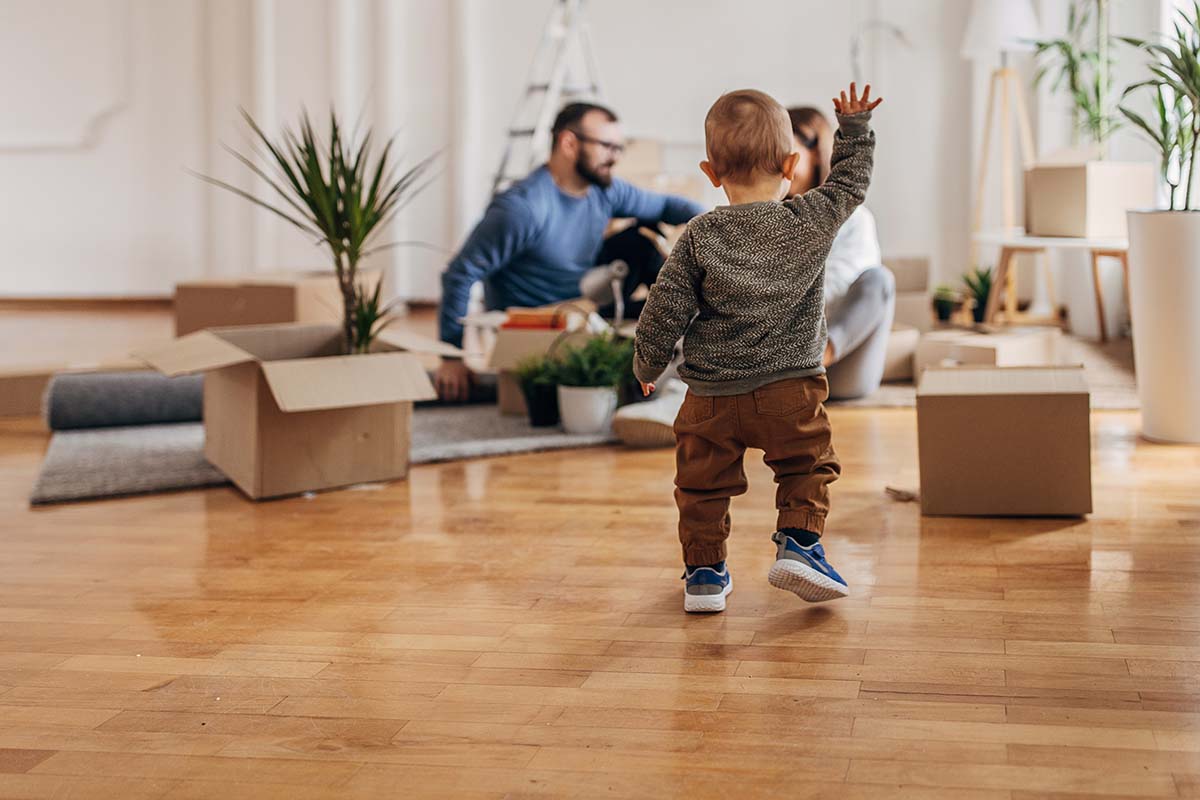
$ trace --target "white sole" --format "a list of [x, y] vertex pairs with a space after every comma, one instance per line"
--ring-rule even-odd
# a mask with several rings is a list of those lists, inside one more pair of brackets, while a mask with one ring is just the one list
[[792, 592], [807, 602], [819, 602], [846, 597], [849, 593], [847, 587], [801, 562], [790, 559], [778, 559], [769, 571], [768, 580], [771, 585], [777, 588]]
[[675, 445], [675, 438], [672, 426], [651, 420], [641, 419], [625, 419], [617, 417], [612, 422], [614, 434], [627, 446], [634, 447], [667, 447]]
[[732, 578], [721, 593], [714, 595], [690, 595], [685, 592], [684, 599], [684, 611], [691, 613], [704, 613], [719, 612], [725, 610], [726, 604], [726, 597], [732, 592]]

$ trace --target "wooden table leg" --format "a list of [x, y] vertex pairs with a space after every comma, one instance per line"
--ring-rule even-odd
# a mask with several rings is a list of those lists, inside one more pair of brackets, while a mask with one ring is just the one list
[[1126, 250], [1116, 254], [1122, 264], [1126, 307], [1130, 312], [1130, 316], [1132, 316], [1131, 308], [1132, 304], [1130, 289], [1130, 284], [1128, 254]]
[[1091, 264], [1095, 295], [1100, 337], [1100, 343], [1106, 343], [1108, 339], [1104, 305], [1102, 293], [1100, 272], [1099, 267], [1100, 252], [1093, 250], [1091, 253]]
[[993, 323], [1002, 296], [1006, 294], [1007, 284], [1007, 279], [1011, 264], [1017, 253], [1015, 249], [1007, 247], [1002, 247], [986, 304], [984, 322]]

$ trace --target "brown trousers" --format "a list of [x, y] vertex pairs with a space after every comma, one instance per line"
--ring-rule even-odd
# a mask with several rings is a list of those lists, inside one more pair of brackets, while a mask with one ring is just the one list
[[726, 542], [730, 529], [730, 498], [745, 493], [748, 486], [742, 458], [748, 446], [764, 450], [764, 462], [773, 469], [777, 486], [778, 528], [800, 528], [821, 535], [829, 508], [828, 485], [839, 477], [841, 467], [831, 444], [831, 428], [823, 402], [828, 397], [828, 382], [824, 376], [780, 380], [744, 394], [725, 396], [698, 396], [689, 391], [675, 421], [677, 475], [675, 496], [679, 511], [679, 536], [686, 565], [710, 565], [726, 559]]

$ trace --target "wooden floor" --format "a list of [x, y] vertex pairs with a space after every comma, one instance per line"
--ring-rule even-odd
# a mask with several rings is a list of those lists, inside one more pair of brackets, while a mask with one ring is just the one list
[[835, 439], [844, 461], [826, 546], [855, 591], [851, 599], [813, 608], [767, 585], [773, 493], [767, 468], [750, 462], [751, 493], [735, 501], [731, 562], [738, 586], [724, 615], [697, 617], [682, 614], [670, 451], [588, 450], [416, 467], [407, 483], [256, 504], [225, 488], [31, 510], [25, 504], [47, 438], [33, 421], [0, 421], [0, 797], [5, 798], [623, 798], [1040, 798], [1200, 796], [1200, 449], [1153, 446], [1137, 439], [1137, 415], [1109, 412], [1094, 416], [1096, 513], [1086, 521], [921, 519], [915, 506], [886, 499], [884, 485], [916, 486], [914, 413], [834, 409]]
[[[1050, 798], [1200, 796], [1200, 448], [1153, 446], [1138, 439], [1136, 413], [1094, 415], [1096, 513], [1088, 521], [936, 520], [884, 497], [883, 486], [916, 487], [914, 414], [907, 410], [834, 409], [835, 438], [845, 466], [826, 543], [856, 592], [849, 600], [814, 608], [767, 586], [773, 489], [766, 467], [750, 463], [751, 493], [736, 501], [731, 566], [739, 580], [725, 615], [693, 618], [682, 614], [669, 451], [590, 450], [417, 467], [405, 483], [256, 505], [225, 489], [30, 510], [25, 503], [47, 439], [33, 420], [0, 420], [0, 798], [49, 797], [293, 798], [822, 797]], [[0, 367], [83, 355], [102, 360], [170, 330], [167, 308], [23, 308], [0, 319], [3, 333], [50, 324], [56, 336], [0, 353]], [[421, 310], [403, 324], [428, 334], [434, 318]]]

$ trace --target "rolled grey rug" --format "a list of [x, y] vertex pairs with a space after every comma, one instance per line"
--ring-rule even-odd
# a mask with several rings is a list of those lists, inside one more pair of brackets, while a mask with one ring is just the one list
[[44, 417], [50, 430], [59, 430], [192, 422], [202, 420], [203, 377], [198, 375], [169, 378], [153, 371], [101, 373], [67, 373], [54, 376], [49, 383], [43, 401]]

